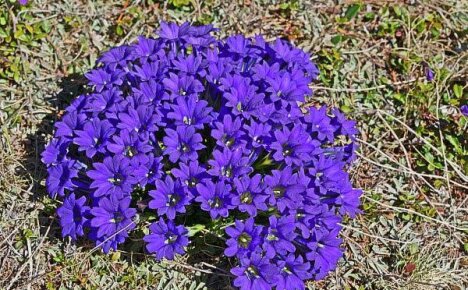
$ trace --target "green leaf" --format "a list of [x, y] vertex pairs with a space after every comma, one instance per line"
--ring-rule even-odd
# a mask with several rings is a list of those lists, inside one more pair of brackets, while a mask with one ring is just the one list
[[331, 38], [331, 42], [335, 45], [336, 45], [345, 40], [346, 40], [346, 37], [341, 35], [337, 35]]
[[198, 233], [206, 228], [205, 225], [201, 224], [195, 224], [195, 225], [188, 227], [188, 236], [191, 237]]
[[454, 93], [457, 98], [461, 98], [463, 94], [463, 87], [461, 85], [457, 84], [456, 83], [453, 87], [453, 89]]
[[345, 14], [345, 16], [348, 20], [348, 21], [355, 17], [359, 12], [361, 8], [361, 4], [354, 4], [349, 7], [348, 8]]

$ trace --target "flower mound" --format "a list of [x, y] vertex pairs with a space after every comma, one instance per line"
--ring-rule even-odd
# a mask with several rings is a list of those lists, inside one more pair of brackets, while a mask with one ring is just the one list
[[213, 26], [196, 26], [162, 23], [158, 39], [141, 37], [136, 44], [114, 48], [102, 55], [96, 68], [86, 74], [92, 92], [78, 97], [67, 109], [61, 121], [57, 122], [55, 136], [42, 155], [49, 172], [46, 185], [51, 196], [64, 200], [58, 211], [63, 234], [74, 240], [83, 236], [94, 241], [106, 253], [127, 240], [133, 229], [146, 227], [146, 250], [158, 259], [172, 259], [190, 247], [187, 215], [200, 216], [212, 221], [206, 227], [217, 225], [225, 231], [225, 252], [220, 254], [235, 260], [238, 266], [230, 270], [234, 276], [233, 284], [241, 289], [304, 289], [304, 280], [322, 278], [335, 267], [341, 255], [340, 223], [346, 214], [353, 218], [358, 211], [360, 191], [352, 187], [347, 169], [355, 157], [355, 122], [347, 119], [339, 110], [305, 105], [312, 92], [308, 85], [318, 77], [318, 69], [310, 60], [310, 55], [282, 40], [268, 43], [260, 36], [250, 39], [239, 34], [220, 41], [211, 36]]

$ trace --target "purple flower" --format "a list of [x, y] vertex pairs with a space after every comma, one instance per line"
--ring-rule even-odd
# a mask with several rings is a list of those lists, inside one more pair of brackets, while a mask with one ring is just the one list
[[103, 64], [108, 66], [111, 68], [116, 69], [117, 67], [122, 68], [126, 68], [128, 62], [132, 60], [133, 58], [133, 47], [124, 45], [117, 47], [113, 48], [106, 52], [99, 58], [99, 62], [103, 63]]
[[359, 132], [356, 128], [356, 122], [352, 120], [348, 120], [343, 113], [341, 113], [339, 109], [333, 109], [332, 112], [335, 117], [331, 120], [331, 124], [336, 128], [335, 131], [339, 134], [347, 136], [353, 140], [355, 140], [355, 134], [356, 136]]
[[211, 131], [211, 136], [216, 139], [216, 144], [222, 147], [231, 148], [236, 147], [241, 144], [245, 144], [247, 142], [241, 137], [246, 134], [241, 130], [242, 124], [241, 119], [239, 118], [232, 119], [231, 115], [225, 115], [222, 122], [215, 122], [214, 124], [216, 128]]
[[280, 212], [284, 212], [286, 208], [292, 209], [296, 209], [299, 205], [305, 199], [303, 194], [306, 190], [305, 181], [300, 179], [296, 173], [293, 174], [291, 167], [287, 167], [282, 170], [273, 170], [271, 176], [265, 176], [265, 183], [267, 186], [267, 191], [270, 195], [269, 202], [272, 205], [276, 205]]
[[62, 206], [58, 208], [57, 213], [60, 219], [60, 224], [62, 228], [62, 237], [69, 236], [73, 239], [71, 240], [76, 240], [80, 236], [84, 236], [84, 228], [87, 221], [87, 214], [89, 210], [89, 207], [85, 205], [86, 201], [87, 201], [85, 196], [81, 196], [80, 198], [76, 199], [75, 195], [76, 194], [72, 193], [64, 199]]
[[315, 186], [314, 193], [321, 195], [325, 195], [329, 189], [334, 188], [338, 188], [342, 186], [346, 181], [349, 177], [343, 170], [344, 163], [336, 160], [333, 158], [329, 158], [323, 155], [320, 155], [317, 160], [315, 157], [312, 161], [312, 165], [308, 171], [308, 175], [312, 177], [312, 182]]
[[262, 290], [267, 290], [272, 289], [275, 281], [278, 274], [278, 268], [268, 259], [264, 257], [257, 253], [253, 253], [249, 256], [245, 256], [240, 259], [240, 266], [235, 268], [231, 269], [231, 273], [235, 275], [236, 277], [233, 284], [241, 290], [251, 290], [255, 289]]
[[279, 254], [280, 255], [286, 255], [288, 252], [291, 253], [295, 252], [296, 249], [292, 242], [296, 235], [294, 234], [295, 226], [295, 221], [293, 216], [282, 217], [278, 220], [276, 216], [269, 216], [269, 226], [266, 231], [265, 241], [263, 245], [263, 249], [265, 250], [266, 257], [272, 258]]
[[435, 74], [434, 71], [428, 66], [426, 66], [425, 69], [425, 74], [427, 81], [431, 82], [432, 80], [433, 82]]
[[308, 126], [308, 132], [312, 132], [319, 140], [323, 140], [334, 141], [334, 129], [331, 123], [331, 118], [327, 115], [326, 110], [327, 110], [326, 106], [323, 106], [319, 109], [314, 107], [310, 107], [309, 114], [305, 115], [304, 119]]
[[362, 190], [357, 189], [353, 189], [349, 182], [345, 182], [338, 188], [336, 193], [332, 191], [328, 192], [328, 197], [323, 201], [326, 203], [332, 204], [339, 208], [339, 213], [342, 215], [348, 214], [351, 217], [355, 217], [355, 215], [361, 212], [358, 207], [360, 203], [360, 197], [362, 194]]
[[267, 124], [259, 123], [252, 121], [251, 121], [250, 125], [244, 125], [244, 128], [247, 132], [252, 141], [250, 145], [256, 148], [263, 146], [269, 143], [270, 143], [271, 139], [270, 134], [271, 130], [271, 126]]
[[460, 108], [461, 113], [465, 116], [468, 116], [468, 105], [462, 105]]
[[248, 118], [255, 113], [255, 111], [261, 107], [264, 99], [264, 94], [260, 94], [256, 92], [257, 88], [255, 86], [251, 85], [249, 80], [236, 75], [235, 77], [231, 78], [226, 78], [222, 80], [223, 86], [226, 87], [231, 87], [231, 91], [223, 95], [227, 101], [226, 106], [232, 108], [232, 113], [235, 115], [241, 115], [245, 118]]
[[234, 194], [232, 198], [232, 204], [238, 207], [241, 212], [247, 212], [252, 217], [256, 216], [258, 210], [265, 211], [267, 210], [266, 199], [268, 199], [268, 195], [264, 193], [263, 187], [261, 181], [262, 176], [260, 174], [256, 174], [251, 178], [247, 176], [244, 176], [240, 178], [235, 178], [234, 183], [235, 189], [237, 194]]
[[206, 101], [202, 100], [198, 100], [198, 98], [194, 95], [186, 97], [179, 97], [175, 99], [176, 103], [177, 104], [171, 105], [172, 111], [168, 113], [167, 117], [174, 120], [174, 125], [179, 126], [192, 126], [197, 129], [202, 129], [204, 124], [211, 122], [212, 118], [210, 114], [212, 110], [208, 105]]
[[195, 56], [191, 54], [185, 57], [180, 57], [177, 59], [172, 61], [175, 67], [175, 69], [179, 70], [179, 72], [184, 73], [190, 75], [195, 75], [200, 72], [200, 68], [202, 64], [202, 58], [199, 56]]
[[146, 82], [154, 80], [160, 80], [164, 73], [165, 67], [163, 62], [144, 62], [143, 64], [134, 66], [134, 76], [139, 78], [141, 82]]
[[76, 161], [65, 161], [53, 166], [52, 166], [47, 169], [48, 173], [48, 177], [46, 181], [46, 186], [49, 193], [51, 197], [56, 197], [57, 195], [63, 197], [65, 194], [65, 190], [72, 190], [76, 185], [72, 180], [78, 176], [78, 165]]
[[227, 247], [224, 252], [225, 255], [229, 257], [237, 256], [241, 257], [244, 253], [256, 251], [262, 243], [261, 234], [263, 227], [255, 225], [253, 218], [249, 218], [244, 222], [237, 220], [235, 222], [235, 227], [230, 227], [226, 228], [226, 232], [230, 238], [226, 242]]
[[29, 0], [18, 0], [18, 2], [19, 4], [25, 6], [23, 5], [27, 5]]
[[306, 91], [300, 89], [290, 74], [284, 73], [282, 76], [277, 74], [267, 80], [270, 86], [266, 91], [271, 93], [271, 100], [276, 101], [282, 99], [289, 101], [294, 101], [305, 102], [305, 95], [309, 94], [310, 90], [306, 87]]
[[170, 72], [169, 77], [170, 78], [166, 78], [162, 81], [171, 94], [171, 100], [181, 96], [182, 97], [193, 95], [195, 95], [203, 91], [204, 89], [202, 84], [192, 76], [179, 76]]
[[[136, 215], [133, 205], [143, 212], [143, 220], [154, 222], [145, 238], [147, 251], [159, 259], [172, 259], [178, 254], [184, 254], [184, 248], [189, 242], [186, 226], [190, 226], [192, 239], [203, 239], [205, 232], [196, 230], [205, 226], [207, 232], [219, 233], [220, 228], [225, 230], [226, 245], [223, 253], [239, 266], [232, 269], [234, 285], [242, 289], [305, 289], [306, 279], [320, 279], [335, 268], [341, 254], [339, 234], [341, 220], [359, 213], [361, 190], [353, 188], [349, 172], [358, 147], [356, 121], [347, 119], [340, 110], [323, 106], [306, 108], [302, 104], [311, 97], [310, 82], [318, 78], [319, 70], [307, 53], [284, 40], [269, 42], [259, 35], [251, 39], [239, 34], [220, 41], [212, 36], [213, 25], [197, 26], [162, 22], [155, 38], [137, 37], [139, 42], [112, 48], [99, 57], [97, 66], [86, 74], [89, 92], [79, 96], [66, 108], [63, 118], [55, 124], [56, 132], [40, 157], [48, 170], [46, 185], [50, 196], [59, 196], [65, 201], [58, 211], [63, 235], [74, 239], [84, 235], [108, 252], [124, 242], [135, 224], [132, 220]], [[134, 240], [138, 239], [146, 224], [140, 223]], [[196, 240], [195, 251], [204, 243]], [[466, 115], [468, 108], [463, 105], [460, 110]]]
[[208, 164], [211, 165], [211, 169], [208, 170], [208, 173], [214, 176], [217, 176], [221, 178], [229, 178], [238, 177], [249, 173], [252, 169], [249, 165], [249, 158], [242, 156], [242, 149], [239, 148], [232, 151], [226, 148], [222, 152], [216, 149], [213, 153], [213, 159], [208, 161]]
[[189, 241], [187, 235], [188, 231], [183, 225], [176, 226], [172, 220], [168, 220], [167, 223], [161, 218], [157, 221], [150, 225], [150, 234], [145, 236], [143, 239], [146, 243], [146, 249], [155, 255], [156, 259], [161, 260], [164, 258], [170, 260], [174, 259], [175, 254], [184, 254], [185, 252], [184, 248], [188, 245]]
[[120, 155], [116, 155], [113, 157], [105, 157], [102, 163], [94, 163], [93, 165], [94, 169], [87, 172], [88, 177], [92, 178], [91, 188], [95, 188], [94, 195], [95, 197], [108, 196], [121, 198], [130, 194], [132, 190], [132, 186], [136, 183], [135, 177], [131, 176], [130, 168], [130, 161], [126, 158]]
[[307, 134], [304, 128], [299, 125], [295, 125], [291, 131], [285, 126], [282, 131], [278, 130], [274, 131], [275, 141], [270, 146], [274, 151], [273, 157], [275, 161], [284, 161], [289, 166], [294, 165], [301, 166], [304, 162], [308, 162], [311, 158], [317, 147], [317, 143], [313, 141], [309, 134]]
[[193, 161], [197, 159], [198, 157], [197, 151], [206, 147], [202, 143], [202, 136], [196, 132], [194, 127], [185, 127], [179, 126], [174, 130], [170, 129], [166, 129], [166, 135], [163, 139], [164, 144], [166, 147], [164, 153], [169, 156], [169, 160], [174, 163], [179, 160], [183, 162]]
[[161, 44], [162, 44], [160, 40], [155, 39], [147, 38], [143, 36], [139, 36], [138, 38], [138, 42], [134, 45], [133, 50], [133, 55], [135, 58], [139, 58], [142, 62], [145, 62], [149, 60], [157, 60], [161, 55], [161, 48], [162, 50]]
[[148, 144], [148, 140], [142, 140], [139, 135], [136, 131], [121, 130], [119, 135], [114, 135], [111, 142], [107, 145], [107, 149], [111, 152], [115, 154], [121, 154], [128, 157], [132, 157], [139, 154], [144, 154], [150, 152], [153, 148]]
[[135, 96], [133, 96], [137, 99], [141, 99], [142, 104], [143, 103], [151, 103], [158, 106], [163, 98], [167, 98], [165, 93], [164, 88], [161, 84], [152, 79], [151, 80], [141, 83], [139, 88], [133, 88], [134, 93], [135, 91]]
[[166, 176], [164, 181], [160, 180], [156, 180], [156, 190], [149, 191], [149, 195], [153, 198], [148, 204], [150, 209], [157, 209], [158, 215], [162, 215], [165, 214], [169, 219], [173, 220], [175, 217], [177, 212], [180, 213], [185, 213], [186, 211], [185, 206], [189, 204], [189, 203], [192, 198], [191, 194], [183, 187], [179, 180], [177, 180], [174, 182], [170, 176]]
[[115, 112], [117, 109], [117, 107], [123, 100], [121, 93], [117, 90], [113, 88], [105, 90], [100, 93], [90, 95], [89, 99], [89, 103], [86, 109], [87, 111], [92, 112], [97, 116], [102, 116], [103, 114], [108, 117], [112, 117], [115, 118]]
[[342, 251], [340, 248], [341, 241], [338, 237], [339, 228], [329, 231], [322, 229], [315, 230], [313, 234], [307, 243], [308, 248], [312, 250], [305, 255], [309, 261], [314, 261], [314, 268], [317, 272], [315, 279], [322, 279], [328, 272], [334, 268], [339, 259], [342, 255]]
[[120, 113], [118, 116], [121, 122], [116, 126], [121, 129], [126, 129], [130, 131], [143, 132], [141, 131], [149, 132], [153, 132], [157, 130], [159, 124], [160, 126], [164, 125], [161, 121], [161, 116], [158, 110], [151, 106], [141, 105], [134, 109], [133, 107], [129, 107], [127, 112]]
[[85, 151], [87, 157], [91, 158], [97, 153], [105, 153], [107, 144], [108, 144], [110, 137], [115, 131], [115, 130], [108, 120], [100, 121], [102, 120], [96, 118], [88, 122], [84, 125], [83, 130], [74, 131], [77, 136], [72, 141], [79, 146], [78, 149], [80, 151]]
[[162, 157], [155, 157], [152, 153], [147, 155], [140, 155], [132, 159], [130, 165], [132, 169], [133, 173], [132, 175], [137, 179], [140, 186], [144, 188], [148, 184], [154, 184], [156, 180], [160, 179], [163, 174], [163, 168]]
[[169, 23], [162, 21], [160, 24], [160, 28], [159, 35], [161, 39], [169, 40], [172, 41], [176, 40], [181, 39], [188, 35], [190, 31], [190, 25], [187, 21], [181, 25], [180, 26], [175, 23]]
[[46, 148], [42, 153], [41, 155], [42, 157], [41, 161], [45, 164], [49, 166], [52, 165], [56, 165], [61, 162], [64, 161], [68, 152], [68, 147], [70, 142], [63, 138], [55, 138], [51, 140], [51, 141], [46, 147]]
[[180, 168], [173, 168], [171, 172], [177, 178], [183, 183], [187, 186], [193, 195], [197, 192], [195, 189], [198, 184], [204, 182], [209, 176], [204, 168], [199, 165], [198, 161], [191, 161], [188, 165], [184, 163], [179, 164]]
[[86, 78], [88, 79], [91, 86], [95, 86], [96, 92], [101, 92], [105, 88], [110, 88], [114, 85], [120, 85], [123, 83], [122, 76], [122, 71], [101, 68], [97, 68], [85, 74]]
[[65, 114], [61, 121], [56, 123], [55, 126], [57, 130], [56, 131], [55, 136], [58, 137], [73, 137], [76, 130], [81, 130], [83, 124], [86, 119], [86, 115], [78, 113], [77, 111], [72, 111], [70, 112]]
[[201, 203], [201, 209], [209, 212], [212, 219], [216, 219], [219, 217], [227, 217], [230, 209], [235, 208], [231, 203], [230, 193], [231, 187], [230, 185], [226, 184], [222, 181], [220, 181], [215, 184], [207, 179], [204, 184], [200, 183], [196, 186], [197, 192], [198, 190], [198, 195], [195, 199], [196, 201]]
[[310, 263], [308, 262], [304, 262], [303, 257], [299, 255], [298, 257], [291, 253], [284, 257], [278, 259], [276, 264], [279, 270], [280, 274], [275, 277], [277, 278], [276, 285], [276, 289], [295, 290], [304, 290], [305, 286], [303, 281], [312, 278], [310, 274], [309, 275]]
[[91, 208], [90, 212], [93, 217], [90, 222], [91, 227], [95, 228], [95, 233], [97, 240], [97, 244], [100, 245], [105, 253], [109, 252], [110, 249], [116, 250], [118, 244], [123, 243], [128, 236], [128, 232], [134, 228], [135, 224], [132, 220], [136, 213], [136, 209], [128, 207], [130, 206], [131, 199], [127, 197], [122, 199], [119, 199], [112, 195], [110, 198], [106, 197], [99, 199], [97, 207]]

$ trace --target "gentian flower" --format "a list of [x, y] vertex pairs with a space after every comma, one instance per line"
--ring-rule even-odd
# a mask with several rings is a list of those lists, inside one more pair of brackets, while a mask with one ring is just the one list
[[68, 141], [64, 138], [55, 138], [57, 139], [53, 139], [42, 153], [41, 155], [42, 157], [41, 161], [45, 164], [49, 166], [54, 165], [56, 165], [66, 159], [66, 155], [68, 151], [68, 147], [70, 142]]
[[305, 123], [308, 125], [308, 131], [313, 133], [313, 136], [320, 140], [324, 140], [333, 141], [334, 139], [334, 132], [335, 130], [331, 124], [331, 120], [326, 111], [327, 109], [325, 105], [319, 109], [312, 107], [309, 108], [309, 113], [304, 116]]
[[233, 119], [231, 115], [225, 115], [222, 122], [215, 122], [216, 129], [212, 129], [211, 136], [216, 139], [216, 144], [222, 147], [231, 148], [236, 147], [241, 144], [245, 144], [247, 142], [241, 137], [246, 134], [241, 129], [242, 124], [240, 118]]
[[461, 113], [465, 116], [468, 116], [468, 105], [462, 105], [460, 108]]
[[110, 88], [114, 85], [120, 85], [124, 82], [121, 77], [122, 71], [101, 68], [97, 68], [84, 75], [88, 79], [91, 86], [95, 86], [96, 91], [100, 92], [104, 90], [104, 88]]
[[180, 168], [173, 168], [171, 172], [177, 178], [184, 184], [188, 187], [192, 194], [192, 195], [196, 195], [197, 191], [195, 189], [198, 184], [209, 178], [205, 168], [201, 167], [197, 161], [191, 161], [188, 165], [184, 163], [180, 163]]
[[65, 190], [71, 191], [76, 185], [72, 180], [78, 176], [78, 165], [76, 161], [65, 161], [55, 165], [48, 168], [48, 177], [46, 181], [46, 186], [49, 193], [52, 197], [59, 196], [63, 197], [65, 194]]
[[233, 195], [232, 200], [232, 204], [238, 207], [241, 212], [247, 212], [252, 217], [256, 217], [258, 210], [265, 211], [267, 210], [266, 200], [268, 199], [268, 195], [264, 193], [264, 190], [261, 181], [261, 174], [256, 174], [251, 178], [247, 176], [242, 176], [244, 177], [234, 179], [234, 184], [237, 194]]
[[91, 188], [95, 188], [94, 195], [96, 197], [106, 196], [107, 195], [121, 198], [131, 193], [132, 189], [132, 185], [136, 183], [135, 177], [131, 176], [130, 168], [130, 162], [127, 158], [120, 155], [116, 155], [113, 157], [105, 157], [102, 163], [94, 163], [93, 165], [94, 169], [87, 172], [87, 175], [92, 179]]
[[202, 143], [202, 138], [200, 134], [196, 132], [194, 127], [179, 126], [174, 130], [170, 129], [166, 129], [167, 136], [163, 138], [164, 145], [166, 146], [165, 153], [167, 155], [169, 155], [169, 160], [174, 163], [179, 160], [183, 162], [193, 161], [197, 159], [198, 155], [196, 152], [206, 147]]
[[217, 176], [221, 178], [227, 178], [238, 177], [248, 173], [252, 170], [248, 165], [249, 161], [247, 157], [242, 156], [242, 152], [239, 148], [232, 151], [226, 148], [222, 152], [217, 150], [213, 152], [213, 159], [208, 161], [208, 164], [211, 165], [211, 169], [207, 172], [213, 176]]
[[338, 235], [339, 229], [338, 226], [335, 230], [329, 231], [323, 229], [315, 230], [313, 234], [307, 243], [307, 246], [312, 250], [305, 255], [309, 261], [314, 261], [314, 270], [319, 271], [316, 275], [318, 279], [323, 278], [328, 272], [334, 268], [338, 260], [342, 255], [342, 251], [339, 246], [342, 240], [337, 237]]
[[266, 257], [272, 258], [279, 254], [280, 255], [284, 255], [288, 253], [293, 253], [296, 249], [292, 242], [296, 236], [294, 232], [295, 228], [295, 223], [294, 217], [290, 216], [286, 217], [282, 217], [279, 219], [275, 216], [269, 216], [269, 225], [267, 229], [265, 240], [263, 247], [265, 251]]
[[144, 154], [152, 151], [152, 146], [149, 145], [148, 140], [141, 140], [144, 139], [140, 137], [136, 131], [129, 131], [125, 129], [121, 130], [119, 135], [115, 135], [112, 137], [112, 141], [108, 142], [107, 149], [114, 154], [121, 154], [128, 157], [132, 157], [139, 154]]
[[188, 245], [189, 241], [187, 235], [188, 231], [183, 225], [176, 226], [172, 220], [168, 220], [167, 224], [161, 217], [158, 221], [150, 225], [150, 234], [145, 236], [143, 240], [147, 243], [146, 248], [149, 252], [154, 254], [158, 260], [165, 258], [170, 260], [174, 259], [175, 254], [184, 254], [185, 252], [184, 247]]
[[266, 258], [257, 253], [252, 253], [250, 257], [245, 256], [240, 259], [240, 266], [235, 268], [231, 269], [231, 273], [235, 275], [236, 277], [233, 284], [241, 290], [248, 290], [259, 289], [266, 290], [273, 289], [273, 285], [275, 284], [276, 277], [278, 274], [278, 268], [273, 264]]
[[123, 69], [127, 67], [127, 62], [133, 59], [133, 47], [131, 46], [130, 46], [125, 45], [113, 48], [106, 52], [100, 57], [98, 61], [111, 68], [115, 70], [117, 68]]
[[73, 137], [75, 134], [75, 130], [81, 130], [86, 118], [87, 117], [74, 111], [70, 112], [66, 113], [63, 118], [62, 121], [58, 122], [55, 124], [56, 130], [55, 136], [58, 137]]
[[183, 213], [186, 211], [185, 206], [188, 205], [192, 197], [190, 193], [183, 187], [179, 180], [174, 181], [170, 176], [166, 176], [165, 181], [159, 180], [156, 181], [156, 190], [149, 191], [149, 195], [153, 198], [149, 203], [149, 208], [153, 209], [157, 209], [159, 216], [164, 214], [171, 220], [175, 218], [176, 212]]
[[153, 132], [158, 129], [158, 125], [161, 126], [165, 124], [161, 122], [161, 117], [159, 111], [152, 106], [141, 105], [136, 108], [129, 107], [127, 112], [120, 113], [118, 116], [120, 121], [117, 126], [118, 128], [122, 129], [126, 129], [130, 131], [141, 132]]
[[77, 136], [72, 141], [79, 146], [77, 150], [86, 152], [87, 157], [91, 158], [97, 153], [104, 153], [107, 145], [109, 141], [109, 137], [113, 134], [115, 130], [108, 120], [102, 121], [96, 118], [89, 122], [85, 123], [83, 130], [74, 131]]
[[163, 83], [170, 92], [171, 94], [171, 100], [172, 100], [178, 97], [182, 97], [194, 95], [203, 91], [203, 85], [196, 79], [192, 76], [179, 76], [170, 72], [169, 78], [164, 78]]
[[310, 264], [309, 262], [304, 262], [303, 257], [299, 255], [298, 257], [291, 253], [290, 255], [284, 256], [280, 259], [277, 260], [276, 264], [279, 270], [280, 274], [276, 276], [276, 289], [295, 290], [305, 290], [305, 286], [303, 281], [311, 278], [312, 274], [309, 274]]
[[[215, 239], [225, 240], [224, 252], [213, 246], [213, 253], [226, 256], [226, 265], [237, 264], [231, 271], [235, 276], [232, 283], [243, 290], [270, 289], [305, 289], [307, 279], [320, 279], [335, 268], [342, 253], [339, 225], [346, 216], [352, 218], [359, 213], [361, 190], [352, 187], [349, 169], [355, 159], [358, 146], [356, 122], [348, 119], [340, 110], [322, 105], [306, 106], [305, 101], [311, 97], [310, 83], [319, 76], [319, 70], [307, 53], [284, 40], [269, 42], [260, 35], [250, 38], [238, 34], [219, 41], [211, 35], [215, 30], [212, 25], [198, 26], [162, 22], [157, 37], [138, 37], [137, 42], [112, 48], [98, 57], [98, 65], [86, 74], [90, 91], [74, 99], [55, 126], [56, 131], [41, 156], [48, 173], [46, 184], [48, 194], [64, 202], [58, 211], [63, 236], [70, 236], [73, 241], [83, 235], [108, 252], [127, 240], [133, 228], [138, 227], [138, 234], [145, 232], [146, 250], [158, 259], [174, 259], [177, 254], [183, 255], [190, 239], [203, 239], [208, 232]], [[137, 205], [145, 220], [155, 221], [145, 230], [147, 224], [138, 222], [133, 204]], [[197, 241], [194, 245], [197, 252], [203, 244]], [[462, 114], [468, 113], [466, 106], [461, 106]], [[226, 231], [218, 237], [220, 228]]]
[[273, 170], [271, 176], [265, 176], [265, 183], [267, 186], [267, 191], [270, 195], [269, 202], [272, 205], [276, 205], [280, 212], [284, 212], [286, 208], [294, 209], [304, 200], [304, 196], [301, 193], [305, 192], [307, 187], [302, 183], [302, 185], [297, 174], [292, 172], [292, 167], [287, 167], [282, 170]]
[[275, 138], [274, 142], [270, 145], [271, 149], [275, 151], [272, 157], [277, 161], [284, 161], [289, 167], [293, 164], [301, 166], [303, 162], [308, 162], [311, 158], [318, 145], [306, 132], [302, 126], [296, 125], [291, 131], [286, 127], [281, 130], [276, 130], [274, 133]]
[[136, 209], [129, 207], [131, 200], [128, 196], [120, 200], [114, 196], [109, 197], [111, 198], [105, 197], [100, 198], [98, 202], [98, 206], [91, 208], [90, 212], [93, 217], [90, 221], [90, 225], [94, 228], [97, 240], [97, 244], [101, 246], [104, 252], [107, 253], [110, 249], [117, 250], [117, 245], [125, 241], [129, 231], [135, 228], [135, 224], [132, 220], [136, 213]]
[[174, 120], [174, 125], [179, 126], [192, 126], [197, 129], [202, 129], [204, 124], [211, 122], [212, 118], [210, 114], [212, 110], [208, 105], [206, 101], [202, 100], [198, 100], [197, 96], [189, 96], [185, 98], [180, 97], [175, 99], [176, 104], [171, 105], [172, 111], [168, 113], [167, 117]]
[[84, 227], [87, 222], [87, 216], [89, 209], [89, 207], [85, 205], [86, 201], [87, 201], [85, 196], [81, 196], [80, 198], [76, 199], [75, 195], [76, 194], [72, 193], [64, 199], [63, 204], [57, 211], [57, 213], [60, 219], [60, 224], [62, 228], [62, 237], [69, 236], [73, 239], [71, 240], [76, 240], [80, 236], [84, 236]]
[[204, 183], [205, 184], [201, 183], [196, 186], [198, 195], [195, 200], [201, 203], [201, 208], [204, 210], [209, 212], [212, 219], [216, 219], [219, 217], [227, 217], [229, 212], [228, 210], [235, 207], [231, 204], [230, 195], [231, 186], [226, 184], [222, 181], [220, 181], [215, 184], [208, 180]]
[[261, 226], [255, 226], [253, 218], [249, 218], [244, 222], [237, 220], [235, 222], [235, 227], [229, 227], [225, 229], [226, 233], [231, 237], [226, 242], [227, 247], [224, 252], [225, 256], [231, 257], [237, 255], [241, 257], [244, 253], [257, 251], [256, 250], [262, 244], [261, 234], [263, 227]]

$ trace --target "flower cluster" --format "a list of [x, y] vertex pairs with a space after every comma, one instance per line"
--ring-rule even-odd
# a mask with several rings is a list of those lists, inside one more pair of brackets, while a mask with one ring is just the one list
[[211, 26], [178, 25], [162, 22], [158, 38], [139, 37], [137, 43], [113, 48], [100, 57], [96, 68], [86, 74], [92, 93], [80, 96], [68, 107], [61, 121], [57, 122], [55, 136], [42, 154], [42, 159], [48, 168], [47, 188], [50, 195], [64, 200], [58, 211], [64, 236], [74, 239], [84, 236], [92, 240], [106, 252], [124, 242], [138, 222], [137, 211], [151, 212], [156, 221], [149, 226], [149, 233], [144, 238], [147, 251], [159, 259], [173, 259], [176, 254], [183, 254], [189, 241], [184, 215], [203, 212], [215, 222], [225, 223], [226, 244], [225, 255], [236, 259], [238, 266], [230, 270], [235, 277], [233, 284], [241, 289], [304, 289], [304, 280], [322, 278], [334, 268], [341, 255], [340, 222], [345, 214], [354, 217], [358, 211], [360, 191], [352, 187], [347, 169], [356, 156], [355, 122], [346, 118], [338, 109], [308, 106], [306, 98], [312, 94], [309, 84], [318, 77], [318, 70], [307, 53], [282, 40], [268, 43], [259, 35], [252, 39], [238, 35], [219, 41], [210, 34], [216, 30]]

